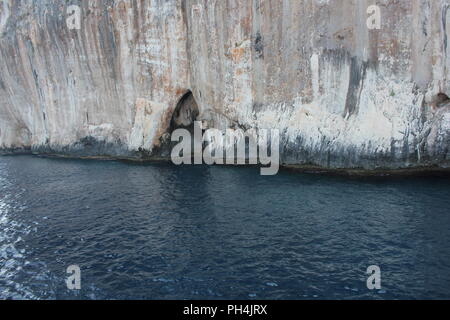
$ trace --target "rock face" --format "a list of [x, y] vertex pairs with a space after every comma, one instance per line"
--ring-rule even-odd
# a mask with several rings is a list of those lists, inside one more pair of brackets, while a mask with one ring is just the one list
[[[91, 0], [63, 2], [59, 0], [0, 0], [0, 148], [5, 150], [30, 149], [37, 152], [124, 157], [151, 157], [157, 155], [161, 142], [175, 120], [183, 122], [175, 108], [190, 91], [198, 112], [197, 118], [220, 130], [227, 127], [279, 129], [281, 133], [281, 159], [284, 164], [309, 164], [330, 168], [401, 168], [431, 166], [448, 167], [450, 162], [450, 0], [226, 0]], [[70, 29], [67, 20], [77, 12], [68, 10], [68, 5], [79, 5], [81, 29]], [[373, 24], [379, 12], [380, 28]]]

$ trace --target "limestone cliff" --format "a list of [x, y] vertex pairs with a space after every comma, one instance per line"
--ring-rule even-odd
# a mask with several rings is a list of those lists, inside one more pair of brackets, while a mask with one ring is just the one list
[[[207, 122], [210, 127], [276, 128], [281, 131], [281, 158], [285, 164], [311, 164], [329, 168], [399, 168], [429, 166], [448, 167], [450, 160], [450, 44], [450, 0], [107, 0], [64, 1], [60, 0], [0, 0], [0, 148], [5, 150], [28, 149], [38, 152], [144, 158], [159, 155], [161, 142], [173, 123], [173, 117], [180, 100], [194, 100], [198, 107], [197, 119]], [[81, 29], [69, 29], [67, 23], [69, 4], [81, 7]], [[372, 5], [378, 5], [381, 28], [368, 28]]]

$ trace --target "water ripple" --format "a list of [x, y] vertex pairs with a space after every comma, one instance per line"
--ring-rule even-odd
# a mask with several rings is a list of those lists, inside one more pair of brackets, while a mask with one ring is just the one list
[[[0, 299], [331, 299], [450, 298], [450, 213], [450, 182], [443, 178], [409, 178], [351, 179], [310, 175], [293, 175], [284, 171], [275, 177], [261, 177], [257, 168], [206, 167], [202, 166], [178, 167], [166, 164], [138, 165], [108, 162], [48, 159], [26, 156], [0, 157]], [[82, 271], [82, 289], [78, 292], [68, 290], [65, 285], [66, 267], [78, 264]], [[369, 291], [366, 286], [366, 268], [374, 264], [382, 268], [382, 291]]]

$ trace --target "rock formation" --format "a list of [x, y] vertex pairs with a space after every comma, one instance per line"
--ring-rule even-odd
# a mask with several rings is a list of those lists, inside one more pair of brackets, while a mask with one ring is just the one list
[[[157, 156], [164, 139], [174, 122], [182, 123], [189, 120], [180, 118], [180, 101], [187, 98], [198, 110], [185, 113], [218, 129], [229, 127], [279, 129], [281, 133], [281, 159], [284, 164], [307, 164], [329, 168], [390, 169], [431, 166], [448, 167], [450, 162], [450, 0], [127, 0], [35, 0], [0, 0], [0, 148], [4, 150], [30, 150], [35, 152], [74, 155], [149, 158]], [[80, 28], [72, 28], [68, 19], [76, 19], [79, 12]], [[78, 6], [80, 10], [72, 10], [70, 5]]]

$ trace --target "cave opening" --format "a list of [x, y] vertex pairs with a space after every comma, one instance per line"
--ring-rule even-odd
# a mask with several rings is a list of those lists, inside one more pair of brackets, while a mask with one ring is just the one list
[[171, 116], [169, 126], [166, 132], [160, 139], [160, 143], [155, 153], [163, 157], [170, 157], [171, 152], [173, 148], [178, 142], [171, 141], [171, 137], [175, 130], [180, 129], [187, 129], [194, 137], [194, 125], [199, 115], [199, 110], [198, 105], [191, 91], [189, 90], [180, 98]]
[[173, 113], [170, 126], [170, 133], [179, 128], [183, 128], [193, 132], [194, 128], [194, 123], [199, 115], [199, 110], [198, 105], [191, 91], [186, 92], [180, 99]]

